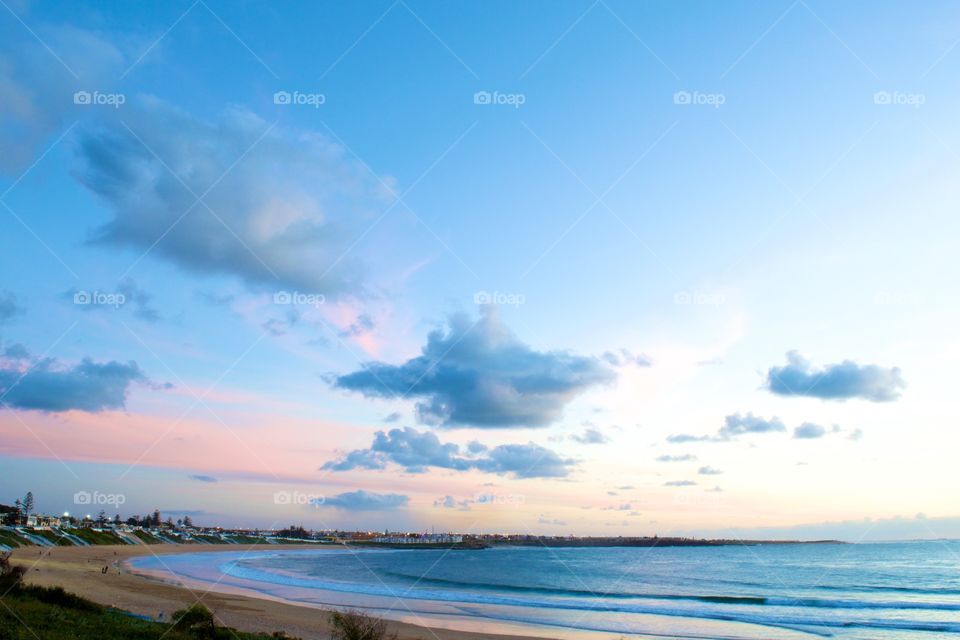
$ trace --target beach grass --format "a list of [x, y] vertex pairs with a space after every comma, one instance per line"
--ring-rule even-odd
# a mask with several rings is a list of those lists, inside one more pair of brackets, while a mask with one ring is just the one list
[[70, 533], [80, 539], [90, 544], [97, 545], [122, 545], [127, 543], [114, 533], [106, 531], [96, 531], [92, 529], [82, 528], [71, 529]]
[[[244, 640], [264, 640], [290, 637], [281, 634], [270, 635], [242, 632], [213, 624], [213, 616], [208, 617], [206, 626], [200, 627], [194, 623], [210, 614], [199, 606], [190, 610], [190, 624], [178, 625], [147, 620], [104, 607], [58, 588], [24, 586], [14, 590], [3, 599], [4, 607], [0, 608], [0, 638], [7, 640], [101, 640], [105, 638], [122, 638], [134, 640], [194, 640], [198, 638]], [[177, 619], [184, 617], [185, 611], [173, 617]]]

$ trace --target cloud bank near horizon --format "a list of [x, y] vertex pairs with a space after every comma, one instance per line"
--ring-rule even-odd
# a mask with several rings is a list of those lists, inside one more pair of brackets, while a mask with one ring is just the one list
[[348, 471], [358, 469], [382, 470], [393, 464], [400, 466], [408, 473], [425, 473], [430, 467], [460, 471], [475, 470], [518, 478], [542, 478], [567, 477], [576, 462], [534, 443], [499, 445], [491, 448], [475, 446], [473, 442], [464, 456], [456, 443], [442, 443], [435, 433], [405, 427], [376, 433], [370, 448], [350, 451], [337, 460], [328, 462], [321, 466], [321, 470], [338, 471]]

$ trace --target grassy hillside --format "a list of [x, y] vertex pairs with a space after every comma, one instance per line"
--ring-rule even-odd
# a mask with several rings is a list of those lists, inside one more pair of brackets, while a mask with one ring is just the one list
[[245, 633], [222, 627], [216, 627], [208, 613], [200, 607], [179, 613], [174, 619], [185, 619], [180, 625], [144, 620], [118, 611], [106, 609], [92, 602], [66, 592], [61, 589], [24, 586], [14, 590], [2, 600], [6, 607], [0, 607], [0, 638], [8, 640], [98, 640], [119, 638], [135, 640], [195, 640], [199, 638], [233, 640], [272, 640], [289, 637], [282, 634], [269, 635]]

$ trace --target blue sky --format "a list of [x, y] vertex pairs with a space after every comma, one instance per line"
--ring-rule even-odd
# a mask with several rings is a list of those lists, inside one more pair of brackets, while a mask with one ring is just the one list
[[[0, 481], [3, 501], [33, 487], [43, 510], [74, 510], [78, 490], [125, 496], [121, 511], [191, 511], [213, 523], [428, 527], [592, 533], [716, 532], [735, 526], [757, 530], [829, 521], [928, 516], [924, 524], [953, 516], [950, 423], [957, 417], [947, 373], [957, 364], [956, 217], [958, 14], [950, 3], [777, 3], [575, 2], [474, 3], [398, 2], [282, 4], [201, 1], [163, 4], [10, 2], [0, 12], [1, 259], [5, 277], [0, 284], [0, 435], [2, 464], [21, 471]], [[353, 510], [338, 496], [361, 490], [387, 497]], [[331, 497], [326, 506], [277, 502], [277, 493]], [[759, 423], [781, 429], [728, 431], [723, 425]], [[73, 302], [81, 292], [102, 294], [90, 305]], [[677, 433], [700, 439], [671, 445]]]

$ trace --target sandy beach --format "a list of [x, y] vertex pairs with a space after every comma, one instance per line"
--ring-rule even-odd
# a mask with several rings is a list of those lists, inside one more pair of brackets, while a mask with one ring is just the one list
[[[124, 566], [124, 561], [137, 556], [203, 552], [236, 552], [240, 550], [304, 550], [303, 545], [256, 545], [247, 547], [192, 544], [182, 545], [159, 545], [67, 547], [26, 547], [13, 550], [12, 559], [29, 567], [27, 578], [29, 583], [46, 586], [58, 586], [104, 605], [156, 619], [160, 612], [168, 620], [173, 612], [200, 600], [213, 612], [221, 624], [245, 631], [270, 633], [280, 631], [308, 640], [329, 638], [325, 612], [320, 609], [234, 594], [189, 589], [131, 573]], [[390, 626], [400, 639], [457, 640], [479, 640], [483, 638], [496, 638], [502, 640], [518, 640], [526, 636], [497, 635], [428, 627], [391, 620]], [[105, 574], [101, 572], [106, 565], [111, 569]]]

